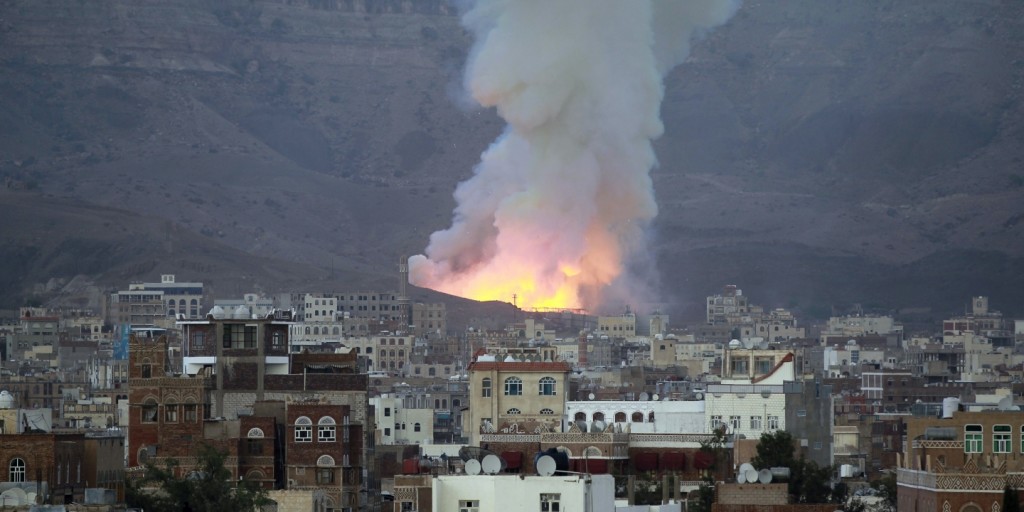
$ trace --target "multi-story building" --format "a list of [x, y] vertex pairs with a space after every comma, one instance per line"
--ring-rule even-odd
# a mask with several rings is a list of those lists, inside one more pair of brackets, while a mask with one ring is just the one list
[[906, 418], [906, 444], [897, 472], [898, 510], [980, 512], [999, 511], [1003, 506], [1004, 489], [1008, 488], [1019, 497], [1024, 489], [1024, 460], [1020, 455], [1024, 450], [1024, 423], [1024, 412], [1003, 410], [972, 412], [955, 411], [955, 406], [944, 404], [942, 417], [918, 417]]
[[354, 509], [360, 505], [359, 494], [362, 480], [363, 434], [363, 424], [353, 422], [350, 407], [318, 400], [288, 402], [286, 406], [286, 429], [284, 447], [285, 454], [284, 463], [288, 490], [322, 490], [326, 498], [324, 502], [328, 510], [345, 508]]
[[412, 319], [411, 324], [414, 334], [430, 338], [444, 337], [447, 333], [447, 328], [446, 307], [444, 303], [415, 303], [411, 305], [412, 313]]
[[233, 311], [242, 306], [248, 308], [250, 312], [258, 317], [265, 317], [273, 312], [275, 308], [273, 299], [261, 296], [255, 293], [247, 293], [240, 299], [217, 299], [213, 302], [215, 307], [219, 307], [226, 311]]
[[749, 314], [751, 312], [748, 298], [742, 294], [742, 290], [735, 285], [727, 285], [721, 294], [707, 297], [706, 304], [706, 320], [708, 324], [715, 325], [730, 323], [729, 319], [733, 317], [737, 317]]
[[546, 357], [541, 353], [534, 354], [515, 353], [510, 351], [491, 353], [480, 351], [469, 367], [470, 410], [465, 419], [463, 431], [469, 434], [471, 444], [479, 444], [481, 434], [507, 432], [523, 427], [527, 424], [540, 424], [548, 428], [559, 428], [565, 411], [571, 366], [564, 362], [551, 360], [552, 349]]
[[597, 331], [600, 335], [604, 335], [615, 338], [630, 338], [636, 336], [636, 317], [634, 313], [627, 311], [621, 315], [615, 316], [599, 316], [597, 322]]
[[385, 445], [394, 444], [431, 444], [434, 440], [434, 419], [435, 409], [428, 407], [406, 407], [403, 397], [386, 394], [379, 397], [370, 398], [370, 403], [374, 406], [375, 414], [375, 421], [379, 437], [379, 444]]
[[110, 307], [111, 323], [150, 324], [166, 327], [172, 326], [176, 319], [199, 319], [204, 310], [203, 282], [177, 282], [175, 274], [163, 274], [159, 283], [131, 283], [129, 289], [113, 293], [110, 298]]
[[712, 429], [725, 427], [730, 434], [742, 435], [749, 439], [758, 439], [763, 433], [786, 429], [786, 406], [785, 383], [795, 381], [795, 356], [791, 351], [753, 350], [732, 347], [726, 351], [721, 382], [708, 384], [705, 396], [708, 426]]

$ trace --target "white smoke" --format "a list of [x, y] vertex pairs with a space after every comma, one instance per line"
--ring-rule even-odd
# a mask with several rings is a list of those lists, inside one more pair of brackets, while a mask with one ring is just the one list
[[517, 293], [521, 305], [573, 307], [592, 305], [606, 286], [621, 276], [628, 260], [643, 249], [643, 232], [657, 212], [649, 171], [657, 162], [650, 142], [664, 131], [659, 117], [663, 75], [687, 57], [691, 38], [726, 21], [738, 8], [738, 0], [478, 0], [464, 13], [463, 24], [477, 37], [465, 75], [465, 87], [479, 105], [495, 108], [508, 124], [502, 136], [485, 151], [473, 177], [459, 185], [455, 192], [456, 206], [451, 228], [433, 233], [425, 253], [409, 259], [411, 283], [471, 298], [508, 300]]

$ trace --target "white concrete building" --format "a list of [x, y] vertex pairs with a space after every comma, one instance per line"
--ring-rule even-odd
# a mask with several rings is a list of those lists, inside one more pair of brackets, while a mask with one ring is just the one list
[[585, 422], [590, 432], [595, 421], [602, 421], [606, 425], [630, 433], [707, 433], [708, 429], [705, 417], [705, 401], [570, 401], [566, 403], [566, 422], [563, 429], [567, 431], [570, 423]]
[[274, 303], [272, 299], [260, 296], [254, 293], [248, 293], [243, 295], [242, 299], [216, 299], [213, 304], [220, 307], [226, 311], [235, 311], [240, 305], [248, 308], [252, 315], [256, 315], [257, 317], [264, 318], [274, 310]]
[[375, 407], [375, 417], [378, 436], [378, 444], [386, 445], [393, 444], [424, 444], [433, 442], [434, 433], [433, 428], [434, 410], [425, 408], [405, 408], [402, 398], [385, 394], [379, 397], [373, 397], [369, 399], [369, 404]]
[[434, 477], [432, 488], [432, 511], [487, 512], [616, 512], [615, 500], [614, 477], [605, 475], [533, 476], [510, 475], [450, 475]]
[[708, 428], [719, 428], [724, 425], [730, 434], [740, 434], [749, 439], [759, 439], [762, 433], [786, 429], [784, 382], [795, 380], [795, 357], [792, 352], [782, 351], [731, 349], [726, 351], [725, 368], [727, 372], [721, 383], [707, 385], [705, 411]]

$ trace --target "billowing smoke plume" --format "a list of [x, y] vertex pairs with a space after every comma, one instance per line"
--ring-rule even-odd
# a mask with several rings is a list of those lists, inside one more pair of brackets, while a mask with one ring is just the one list
[[738, 0], [477, 0], [463, 16], [463, 24], [475, 34], [476, 42], [466, 71], [465, 86], [477, 103], [494, 108], [508, 124], [502, 136], [485, 151], [473, 177], [459, 185], [455, 192], [456, 205], [451, 228], [433, 233], [424, 255], [410, 257], [410, 280], [413, 284], [479, 300], [510, 300], [515, 293], [521, 305], [532, 307], [582, 307], [593, 305], [607, 285], [620, 277], [630, 257], [643, 250], [643, 232], [658, 212], [648, 171], [657, 163], [650, 142], [664, 131], [659, 116], [663, 76], [687, 56], [692, 37], [726, 21], [736, 10]]

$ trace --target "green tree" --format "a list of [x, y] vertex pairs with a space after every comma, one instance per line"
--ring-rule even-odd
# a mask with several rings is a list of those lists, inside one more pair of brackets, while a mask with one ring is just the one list
[[177, 461], [169, 460], [163, 469], [151, 464], [147, 466], [145, 477], [136, 482], [128, 481], [126, 487], [126, 500], [129, 506], [142, 508], [148, 512], [205, 512], [252, 511], [270, 502], [266, 493], [257, 482], [242, 480], [234, 481], [231, 471], [224, 466], [226, 453], [204, 444], [198, 447], [196, 470], [183, 477], [176, 476]]
[[790, 469], [790, 477], [788, 483], [788, 490], [794, 502], [801, 503], [828, 503], [832, 497], [832, 490], [829, 484], [832, 479], [833, 468], [830, 466], [820, 467], [813, 461], [809, 461], [802, 456], [798, 458], [794, 455], [796, 443], [792, 435], [784, 431], [776, 431], [763, 433], [756, 448], [756, 454], [751, 461], [755, 468], [762, 469], [776, 467], [786, 467]]
[[[897, 483], [895, 473], [889, 473], [881, 478], [870, 483], [871, 488], [875, 489], [879, 496], [883, 497], [886, 500], [883, 502], [885, 506], [884, 510], [888, 510], [895, 511], [897, 503]], [[883, 507], [875, 507], [880, 509]]]

